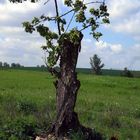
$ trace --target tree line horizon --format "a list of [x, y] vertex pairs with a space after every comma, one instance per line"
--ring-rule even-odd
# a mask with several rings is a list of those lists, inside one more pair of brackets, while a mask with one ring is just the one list
[[[100, 75], [104, 74], [102, 72], [103, 68], [105, 65], [106, 64], [102, 63], [102, 61], [100, 57], [96, 54], [95, 54], [91, 57], [90, 58], [90, 62], [89, 62], [91, 66], [90, 68], [79, 68], [82, 69], [89, 69], [92, 71], [90, 72], [96, 75]], [[22, 65], [19, 63], [13, 63], [9, 64], [6, 62], [1, 62], [0, 60], [0, 68], [4, 67], [5, 68], [19, 68], [28, 67], [23, 65]], [[120, 75], [120, 76], [129, 77], [134, 77], [134, 76], [131, 71], [132, 70], [130, 70], [126, 67], [125, 67], [121, 70]], [[33, 67], [40, 68], [46, 68], [47, 70], [47, 66], [45, 65], [37, 65]], [[58, 66], [54, 67], [57, 69], [60, 69], [60, 67]], [[111, 68], [109, 69], [107, 70], [114, 70]], [[77, 69], [79, 69], [78, 67]]]

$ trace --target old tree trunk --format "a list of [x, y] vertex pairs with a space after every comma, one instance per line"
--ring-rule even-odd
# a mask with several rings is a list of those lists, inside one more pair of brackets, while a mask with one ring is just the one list
[[80, 82], [81, 81], [77, 80], [76, 66], [80, 48], [81, 48], [81, 41], [83, 36], [81, 32], [80, 35], [79, 39], [76, 44], [67, 39], [62, 42], [61, 46], [60, 63], [60, 75], [55, 85], [56, 89], [57, 115], [57, 117], [54, 128], [55, 134], [56, 135], [66, 134], [68, 132], [72, 129], [73, 130], [78, 129], [80, 125], [79, 122], [78, 117], [76, 113], [74, 110], [75, 105], [77, 96], [77, 92], [80, 87]]
[[56, 101], [57, 115], [56, 120], [51, 129], [51, 133], [52, 131], [54, 133], [56, 137], [59, 137], [67, 135], [68, 133], [72, 131], [76, 132], [80, 131], [85, 135], [85, 139], [88, 140], [100, 139], [100, 136], [98, 135], [93, 134], [92, 130], [90, 128], [86, 128], [80, 124], [77, 113], [74, 110], [74, 109], [76, 102], [78, 90], [80, 87], [80, 82], [77, 78], [76, 68], [78, 57], [81, 47], [81, 41], [83, 37], [82, 33], [78, 31], [79, 33], [79, 37], [77, 41], [76, 40], [76, 44], [68, 39], [63, 40], [61, 44], [60, 43], [61, 48], [60, 61], [60, 73], [58, 79], [55, 83], [56, 91]]

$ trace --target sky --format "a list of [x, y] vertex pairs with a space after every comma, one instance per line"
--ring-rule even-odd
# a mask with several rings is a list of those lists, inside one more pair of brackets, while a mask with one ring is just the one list
[[[91, 57], [95, 54], [99, 56], [104, 64], [106, 69], [123, 69], [126, 67], [131, 70], [140, 70], [140, 10], [140, 0], [105, 0], [108, 6], [108, 10], [110, 14], [110, 25], [103, 25], [100, 29], [104, 36], [100, 38], [98, 42], [90, 36], [86, 30], [84, 33], [84, 37], [82, 41], [82, 48], [79, 57], [77, 67], [86, 68], [90, 68], [90, 64], [89, 62]], [[0, 61], [4, 62], [13, 63], [11, 62], [19, 63], [25, 66], [35, 66], [44, 64], [43, 58], [44, 54], [40, 47], [45, 44], [45, 40], [36, 33], [30, 34], [25, 32], [21, 24], [25, 21], [31, 21], [33, 17], [38, 17], [43, 14], [49, 15], [51, 16], [55, 15], [55, 11], [53, 3], [53, 0], [49, 0], [51, 1], [45, 5], [44, 4], [45, 0], [41, 0], [37, 3], [31, 3], [28, 1], [21, 4], [15, 4], [11, 3], [7, 0], [0, 0]], [[58, 4], [60, 12], [62, 13], [67, 10], [67, 7], [64, 7], [63, 0], [58, 0]], [[56, 25], [49, 23], [46, 24], [55, 31], [57, 31]], [[84, 0], [87, 2], [94, 1], [92, 0]], [[71, 16], [70, 15], [66, 18], [69, 20]], [[98, 5], [89, 5], [96, 7]], [[74, 26], [73, 23], [70, 28]]]

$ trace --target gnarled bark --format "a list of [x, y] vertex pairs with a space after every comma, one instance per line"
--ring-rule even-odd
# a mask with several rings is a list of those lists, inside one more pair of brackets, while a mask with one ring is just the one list
[[63, 44], [61, 44], [61, 48], [60, 61], [60, 76], [55, 85], [56, 85], [56, 96], [57, 106], [56, 104], [57, 110], [57, 118], [54, 127], [55, 135], [60, 135], [65, 134], [71, 130], [71, 129], [74, 130], [78, 129], [80, 125], [77, 114], [74, 110], [75, 105], [77, 96], [77, 92], [80, 87], [80, 82], [81, 81], [77, 80], [76, 66], [79, 53], [79, 49], [81, 48], [81, 41], [83, 36], [81, 33], [81, 35], [78, 42], [75, 44], [69, 40], [67, 39], [63, 41]]
[[80, 87], [80, 82], [77, 78], [76, 68], [79, 51], [81, 47], [81, 41], [83, 36], [81, 32], [80, 35], [79, 40], [76, 41], [76, 44], [68, 39], [63, 40], [62, 44], [61, 45], [60, 64], [60, 73], [58, 77], [58, 79], [55, 83], [56, 91], [56, 103], [57, 115], [55, 123], [53, 124], [51, 129], [51, 133], [54, 133], [55, 137], [58, 138], [62, 136], [62, 137], [68, 134], [69, 132], [74, 131], [76, 132], [81, 131], [83, 134], [85, 138], [85, 140], [100, 140], [102, 139], [100, 135], [94, 132], [93, 134], [92, 129], [88, 128], [85, 127], [80, 124], [77, 113], [74, 111], [75, 103], [76, 105], [77, 94]]

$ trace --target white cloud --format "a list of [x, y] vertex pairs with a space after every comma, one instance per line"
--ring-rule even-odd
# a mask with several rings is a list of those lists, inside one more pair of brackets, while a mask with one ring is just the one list
[[106, 42], [100, 41], [98, 42], [95, 43], [95, 44], [99, 49], [103, 49], [108, 47], [108, 44]]
[[140, 48], [140, 44], [137, 44], [133, 46], [129, 47], [122, 46], [121, 44], [115, 44], [102, 41], [96, 42], [94, 43], [93, 41], [91, 42], [90, 43], [85, 40], [82, 44], [82, 51], [81, 51], [78, 63], [78, 67], [84, 67], [82, 66], [89, 67], [90, 67], [89, 58], [93, 56], [95, 54], [99, 55], [99, 56], [104, 64], [105, 64], [105, 68], [122, 69], [125, 67], [127, 67], [130, 69], [140, 69], [140, 54], [139, 56]]
[[140, 41], [140, 32], [139, 28], [140, 22], [140, 0], [109, 0], [108, 3], [109, 10], [111, 23], [109, 27], [115, 31], [118, 32], [125, 34], [131, 35], [131, 36], [139, 41]]
[[122, 52], [122, 45], [120, 44], [114, 44], [116, 45], [112, 45], [110, 46], [111, 50], [115, 53], [119, 53]]
[[7, 26], [2, 26], [0, 27], [1, 33], [6, 33], [11, 34], [15, 33], [16, 34], [24, 30], [22, 29], [24, 28], [18, 27], [12, 27], [12, 29], [10, 25], [9, 27]]
[[15, 20], [15, 16], [14, 18], [13, 15], [16, 15], [16, 17], [18, 16], [22, 16], [23, 14], [27, 14], [28, 12], [37, 10], [39, 7], [40, 6], [36, 3], [33, 4], [27, 1], [27, 2], [23, 4], [24, 3], [15, 4], [11, 3], [7, 0], [6, 0], [5, 4], [0, 4], [0, 13], [3, 13], [1, 14], [0, 15], [0, 20], [3, 21], [11, 20], [11, 19]]
[[115, 53], [121, 53], [123, 49], [122, 45], [120, 44], [113, 44], [101, 41], [97, 42], [95, 44], [97, 47], [97, 49], [104, 50], [110, 49], [109, 50], [110, 52]]
[[43, 2], [38, 3], [34, 4], [34, 3], [25, 2], [21, 4], [15, 4], [11, 3], [7, 0], [4, 2], [6, 3], [0, 3], [0, 13], [4, 13], [0, 15], [0, 61], [6, 61], [10, 63], [15, 62], [19, 62], [24, 65], [32, 65], [43, 64], [43, 60], [42, 59], [43, 53], [40, 47], [41, 46], [45, 43], [44, 39], [40, 37], [37, 33], [30, 34], [25, 32], [23, 28], [22, 27], [22, 22], [27, 20], [31, 20], [34, 16], [39, 16], [44, 13], [49, 13], [49, 14], [54, 11], [51, 10], [53, 9], [51, 3], [47, 6], [43, 6]]
[[126, 19], [122, 20], [122, 22], [117, 23], [117, 25], [112, 28], [116, 29], [114, 30], [118, 32], [128, 33], [135, 37], [140, 36], [140, 32], [139, 28], [140, 22], [140, 17], [139, 19], [140, 15], [140, 12], [136, 13], [135, 15], [133, 15]]
[[129, 16], [138, 12], [140, 7], [140, 1], [138, 0], [111, 0], [107, 1], [107, 2], [109, 9], [109, 11], [111, 19], [121, 18], [121, 19], [126, 17], [130, 17]]
[[2, 40], [0, 40], [0, 42], [1, 46], [0, 47], [1, 48], [0, 51], [0, 61], [6, 61], [10, 63], [15, 62], [20, 63], [24, 65], [34, 65], [41, 64], [44, 62], [41, 59], [41, 58], [43, 54], [40, 47], [40, 46], [44, 43], [39, 41], [35, 43], [34, 42], [29, 40], [23, 41], [21, 39], [17, 38], [6, 38]]

